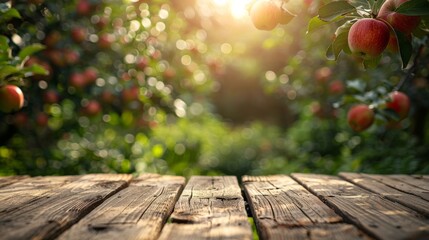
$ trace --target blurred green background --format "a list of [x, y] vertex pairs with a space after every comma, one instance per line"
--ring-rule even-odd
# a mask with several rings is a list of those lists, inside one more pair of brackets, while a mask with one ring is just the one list
[[[279, 26], [271, 32], [256, 30], [250, 21], [246, 7], [250, 1], [228, 0], [138, 0], [81, 0], [69, 1], [35, 0], [29, 1], [15, 0], [4, 2], [19, 11], [21, 18], [9, 20], [0, 27], [1, 34], [10, 38], [9, 48], [15, 54], [27, 44], [42, 43], [47, 47], [32, 57], [28, 64], [38, 63], [51, 71], [48, 76], [32, 76], [25, 80], [23, 88], [26, 101], [25, 107], [18, 112], [9, 114], [0, 113], [0, 175], [28, 174], [33, 175], [56, 175], [107, 172], [137, 173], [150, 172], [188, 176], [197, 174], [210, 175], [228, 174], [236, 176], [298, 172], [309, 172], [333, 174], [342, 171], [358, 171], [372, 173], [388, 173], [429, 174], [429, 155], [427, 115], [429, 104], [429, 48], [424, 47], [414, 78], [405, 84], [402, 90], [410, 96], [413, 108], [409, 116], [397, 126], [390, 126], [385, 119], [378, 118], [375, 125], [363, 133], [355, 133], [346, 125], [347, 99], [354, 98], [376, 99], [378, 95], [388, 94], [404, 75], [398, 56], [394, 54], [385, 54], [378, 69], [364, 70], [352, 57], [341, 55], [337, 62], [327, 60], [325, 54], [335, 30], [335, 26], [327, 26], [311, 34], [306, 34], [308, 22], [323, 1], [292, 0], [287, 5], [297, 16], [287, 26]], [[85, 75], [89, 69], [95, 70], [95, 77]]]

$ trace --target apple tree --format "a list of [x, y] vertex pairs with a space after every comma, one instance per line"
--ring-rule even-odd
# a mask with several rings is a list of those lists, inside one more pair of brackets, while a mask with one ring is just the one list
[[[180, 2], [157, 1], [150, 4], [146, 1], [98, 0], [52, 1], [29, 1], [15, 0], [8, 3], [22, 17], [12, 20], [8, 18], [7, 31], [15, 34], [6, 38], [19, 39], [19, 45], [13, 41], [19, 58], [12, 59], [15, 66], [22, 68], [22, 76], [28, 77], [22, 84], [26, 102], [21, 110], [0, 113], [1, 124], [0, 133], [1, 138], [0, 159], [6, 170], [16, 174], [23, 172], [32, 174], [71, 173], [94, 171], [116, 171], [123, 172], [144, 171], [148, 168], [155, 168], [159, 157], [159, 146], [155, 147], [148, 139], [153, 128], [167, 120], [186, 116], [187, 103], [196, 102], [190, 92], [206, 91], [210, 86], [204, 67], [205, 60], [199, 55], [203, 49], [204, 34], [195, 34], [182, 16], [175, 13]], [[2, 43], [7, 41], [5, 37], [1, 39]], [[15, 105], [7, 105], [10, 109]]]
[[[411, 92], [410, 83], [415, 77], [428, 77], [424, 70], [427, 66], [428, 52], [427, 48], [428, 38], [428, 29], [429, 3], [425, 0], [411, 0], [357, 1], [312, 2], [318, 7], [317, 15], [310, 19], [307, 33], [310, 37], [319, 29], [327, 25], [333, 25], [336, 29], [326, 53], [327, 59], [338, 60], [343, 53], [362, 65], [366, 69], [381, 69], [392, 74], [393, 79], [398, 73], [403, 77], [391, 83], [386, 79], [373, 79], [369, 82], [358, 79], [347, 79], [347, 91], [342, 100], [335, 103], [336, 107], [347, 105], [357, 105], [350, 109], [348, 121], [353, 129], [361, 132], [371, 126], [375, 118], [389, 126], [398, 126], [410, 110], [410, 100], [408, 96]], [[279, 22], [275, 12], [285, 10], [284, 5], [289, 1], [277, 1], [261, 0], [253, 3], [250, 10], [251, 19], [257, 29], [270, 30], [274, 27], [268, 29], [264, 26], [276, 26]], [[384, 65], [393, 64], [397, 61], [401, 62], [402, 70], [393, 67], [389, 69]], [[266, 14], [253, 15], [252, 12], [263, 12]], [[320, 111], [316, 103], [313, 111]], [[275, 6], [269, 8], [265, 5]], [[366, 105], [365, 109], [362, 104]]]

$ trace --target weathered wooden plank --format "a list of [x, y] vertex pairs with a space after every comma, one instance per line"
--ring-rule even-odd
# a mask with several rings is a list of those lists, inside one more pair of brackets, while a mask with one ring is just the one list
[[372, 174], [368, 176], [389, 186], [398, 190], [411, 194], [418, 196], [428, 201], [429, 201], [429, 182], [421, 178], [405, 175], [391, 175], [387, 176], [383, 175], [374, 175]]
[[76, 180], [45, 193], [40, 197], [19, 208], [14, 208], [10, 210], [6, 210], [0, 213], [0, 230], [2, 239], [52, 239], [69, 227], [110, 196], [126, 186], [131, 179], [131, 175], [119, 174], [94, 174], [83, 176]]
[[389, 176], [382, 176], [380, 175], [374, 176], [366, 174], [352, 173], [340, 173], [339, 175], [345, 179], [359, 186], [372, 192], [380, 194], [388, 199], [406, 206], [426, 216], [429, 216], [429, 201], [425, 200], [418, 196], [410, 194], [400, 191], [396, 188], [390, 186], [400, 186], [400, 188], [408, 190], [414, 192], [412, 186], [405, 186], [405, 182], [404, 184], [388, 177]]
[[[342, 222], [342, 218], [326, 205], [318, 198], [288, 176], [282, 175], [276, 175], [272, 176], [261, 176], [257, 177], [243, 176], [243, 183], [249, 204], [260, 235], [262, 239], [309, 239], [323, 232], [326, 237], [331, 236], [331, 232], [343, 237], [343, 239], [362, 239], [364, 234], [352, 225], [348, 226], [345, 224], [335, 224], [331, 226], [326, 224]], [[319, 240], [324, 238], [315, 238]]]
[[23, 179], [28, 178], [28, 176], [1, 176], [0, 179], [0, 188], [2, 188], [6, 186], [10, 185], [19, 181]]
[[185, 178], [172, 176], [145, 175], [132, 181], [128, 187], [112, 196], [73, 226], [58, 238], [63, 240], [68, 239], [140, 239], [142, 240], [157, 239], [163, 225], [173, 210], [174, 205], [185, 183]]
[[419, 179], [427, 181], [429, 181], [429, 175], [411, 175], [411, 176], [416, 178]]
[[347, 220], [352, 222], [370, 234], [380, 239], [413, 239], [419, 236], [428, 236], [429, 232], [429, 221], [412, 210], [401, 205], [388, 200], [378, 194], [372, 193], [337, 177], [331, 176], [311, 174], [292, 174], [292, 177], [302, 184], [308, 189], [324, 201], [343, 215]]
[[175, 209], [171, 217], [173, 223], [166, 224], [159, 239], [252, 239], [252, 234], [250, 225], [247, 219], [247, 215], [245, 210], [244, 201], [236, 178], [231, 176], [216, 177], [200, 176], [193, 176], [189, 181], [175, 206]]
[[18, 208], [20, 208], [27, 204], [30, 204], [39, 198], [42, 197], [45, 193], [71, 182], [79, 178], [78, 176], [50, 176], [48, 177], [39, 177], [27, 178], [15, 183], [0, 189], [0, 214], [6, 214]]
[[354, 226], [350, 224], [316, 224], [318, 225], [311, 226], [292, 228], [284, 229], [286, 228], [275, 228], [271, 229], [271, 234], [269, 238], [263, 238], [261, 239], [280, 240], [354, 240], [371, 239]]

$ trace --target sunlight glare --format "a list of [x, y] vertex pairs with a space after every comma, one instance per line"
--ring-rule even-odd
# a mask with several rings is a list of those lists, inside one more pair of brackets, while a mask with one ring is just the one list
[[216, 5], [221, 6], [225, 5], [228, 1], [229, 0], [213, 0], [213, 1]]
[[230, 13], [234, 18], [239, 19], [240, 19], [248, 15], [247, 6], [252, 0], [212, 0], [213, 4], [219, 7], [225, 7], [227, 4], [227, 6], [229, 9]]
[[247, 7], [247, 5], [252, 1], [250, 0], [230, 0], [231, 2], [230, 8], [231, 10], [231, 14], [237, 19], [238, 19], [242, 18], [248, 14]]

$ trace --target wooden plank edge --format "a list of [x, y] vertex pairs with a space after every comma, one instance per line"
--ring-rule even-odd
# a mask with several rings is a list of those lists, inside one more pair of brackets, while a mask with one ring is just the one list
[[[379, 238], [374, 234], [369, 231], [361, 224], [352, 220], [353, 217], [346, 214], [339, 208], [333, 204], [328, 201], [325, 197], [321, 196], [320, 196], [314, 191], [310, 188], [304, 183], [299, 180], [300, 179], [296, 177], [294, 173], [292, 173], [291, 176], [292, 178], [317, 197], [326, 205], [335, 211], [335, 213], [336, 213], [343, 218], [344, 222], [353, 225], [359, 229], [361, 231], [371, 237], [375, 239]], [[323, 174], [316, 174], [319, 175], [323, 176]]]
[[[406, 201], [390, 195], [374, 191], [374, 189], [363, 184], [358, 183], [351, 179], [350, 173], [340, 172], [338, 175], [340, 178], [357, 186], [371, 192], [379, 195], [387, 200], [401, 205], [405, 207], [413, 210], [420, 214], [424, 215], [425, 217], [429, 217], [429, 209], [426, 209], [418, 205]], [[359, 173], [351, 173], [356, 174], [362, 176], [362, 178], [366, 178], [367, 181], [374, 181], [385, 186], [394, 190], [403, 193], [404, 197], [408, 195], [411, 198], [416, 198], [417, 201], [425, 202], [429, 204], [429, 202], [417, 195], [403, 191], [386, 184], [383, 182], [371, 177], [370, 175], [362, 175]]]
[[30, 178], [30, 176], [26, 175], [21, 175], [17, 176], [1, 176], [0, 179], [0, 188], [2, 188], [13, 184], [25, 179]]

